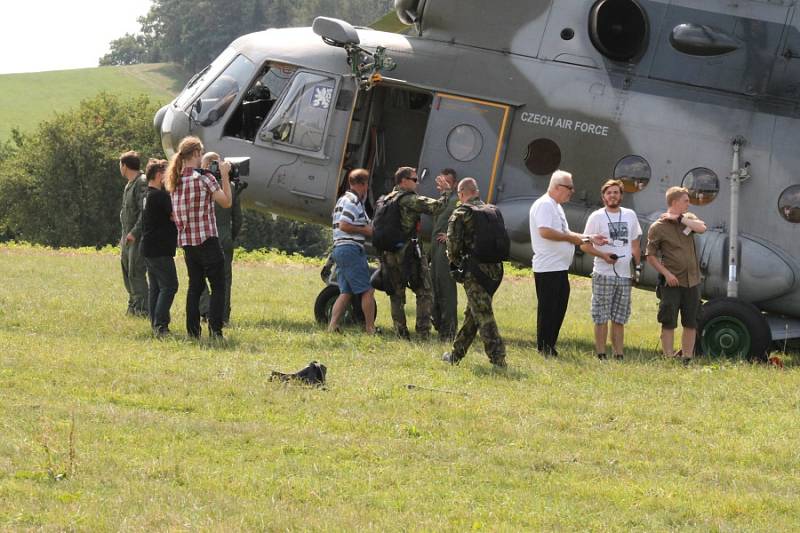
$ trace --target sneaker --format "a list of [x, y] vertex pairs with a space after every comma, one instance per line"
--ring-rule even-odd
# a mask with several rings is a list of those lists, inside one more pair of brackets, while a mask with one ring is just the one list
[[453, 352], [446, 352], [442, 355], [441, 360], [444, 362], [448, 363], [452, 365], [456, 365], [458, 364], [460, 360], [459, 359], [455, 359], [452, 353]]
[[407, 329], [403, 329], [401, 330], [397, 330], [396, 332], [397, 336], [401, 339], [410, 341], [410, 334], [408, 330]]
[[692, 363], [693, 359], [693, 357], [681, 357], [680, 360], [684, 366], [688, 366]]
[[491, 363], [495, 369], [504, 369], [508, 366], [504, 357], [503, 359], [493, 360], [492, 359]]
[[161, 339], [167, 337], [171, 334], [171, 332], [168, 327], [164, 326], [158, 328], [154, 331], [154, 335], [158, 338]]
[[598, 359], [602, 360], [606, 360], [607, 358], [606, 354], [604, 353], [598, 353], [597, 356]]
[[223, 333], [221, 332], [223, 331], [210, 331], [209, 333], [211, 341], [222, 342], [225, 340]]

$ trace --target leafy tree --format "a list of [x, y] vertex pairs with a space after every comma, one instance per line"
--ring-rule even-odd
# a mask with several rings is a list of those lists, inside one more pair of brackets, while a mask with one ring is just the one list
[[141, 34], [135, 35], [128, 33], [110, 43], [111, 52], [99, 59], [99, 66], [107, 66], [116, 65], [120, 66], [144, 63], [149, 63], [160, 62], [160, 56], [157, 48], [153, 46], [145, 35]]
[[163, 157], [158, 137], [152, 126], [152, 118], [158, 107], [146, 97], [124, 100], [102, 93], [93, 99], [84, 101], [74, 110], [56, 116], [53, 120], [41, 123], [33, 134], [15, 136], [16, 145], [11, 154], [0, 162], [0, 215], [5, 229], [19, 239], [54, 246], [102, 246], [120, 240], [119, 213], [124, 182], [119, 172], [118, 159], [120, 153], [129, 149], [138, 150], [145, 160], [148, 156]]

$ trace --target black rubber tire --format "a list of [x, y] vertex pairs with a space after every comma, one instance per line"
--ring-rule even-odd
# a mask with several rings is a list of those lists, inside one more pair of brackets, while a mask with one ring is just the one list
[[709, 356], [745, 357], [754, 361], [767, 361], [772, 342], [771, 331], [767, 322], [760, 310], [752, 304], [735, 298], [724, 297], [711, 300], [703, 305], [698, 325], [698, 350]]
[[[330, 322], [331, 312], [333, 304], [338, 297], [340, 293], [338, 285], [331, 284], [326, 286], [319, 294], [316, 299], [314, 306], [314, 313], [317, 324], [326, 325]], [[364, 324], [365, 320], [361, 307], [360, 298], [353, 298], [340, 323], [341, 326], [347, 326], [357, 324]], [[375, 315], [377, 318], [377, 306], [376, 304]]]

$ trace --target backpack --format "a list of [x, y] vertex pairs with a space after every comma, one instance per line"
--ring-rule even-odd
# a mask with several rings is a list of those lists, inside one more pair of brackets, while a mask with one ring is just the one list
[[502, 214], [496, 206], [489, 204], [478, 206], [467, 204], [472, 211], [473, 233], [473, 242], [471, 256], [479, 263], [497, 263], [507, 260], [510, 254], [510, 240], [506, 231]]
[[382, 196], [377, 200], [375, 213], [372, 223], [373, 227], [372, 244], [377, 251], [384, 252], [394, 252], [401, 248], [408, 238], [402, 229], [399, 200], [410, 192], [400, 192], [395, 194], [391, 193]]

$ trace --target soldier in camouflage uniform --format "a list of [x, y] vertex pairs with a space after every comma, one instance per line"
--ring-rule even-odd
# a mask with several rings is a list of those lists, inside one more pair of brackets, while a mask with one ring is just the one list
[[435, 214], [445, 207], [448, 198], [445, 194], [437, 200], [416, 194], [417, 180], [416, 169], [409, 167], [400, 167], [395, 174], [395, 188], [385, 196], [389, 199], [402, 194], [399, 202], [402, 231], [408, 238], [402, 248], [393, 252], [383, 252], [381, 260], [385, 273], [393, 288], [393, 292], [390, 296], [391, 312], [395, 331], [401, 338], [410, 339], [405, 313], [405, 290], [407, 283], [416, 295], [417, 318], [415, 332], [424, 340], [430, 336], [432, 305], [432, 286], [427, 260], [423, 257], [417, 240], [418, 226], [421, 214]]
[[127, 314], [148, 317], [148, 285], [146, 279], [146, 268], [140, 245], [141, 236], [143, 204], [147, 194], [147, 182], [141, 171], [141, 162], [137, 152], [130, 151], [120, 155], [119, 166], [121, 175], [128, 180], [124, 190], [120, 218], [122, 232], [120, 241], [122, 273], [125, 287], [129, 295]]
[[[225, 293], [223, 317], [223, 324], [228, 325], [230, 321], [231, 307], [232, 273], [232, 265], [234, 250], [234, 242], [240, 232], [242, 224], [242, 213], [238, 187], [232, 185], [232, 206], [228, 208], [223, 208], [219, 206], [215, 206], [216, 221], [219, 239], [225, 260]], [[201, 317], [207, 318], [210, 305], [209, 289], [206, 283], [200, 298], [200, 309]], [[220, 161], [220, 155], [215, 152], [207, 152], [203, 157], [201, 164], [202, 168], [209, 168], [212, 161]]]
[[[459, 202], [455, 191], [457, 180], [455, 170], [448, 168], [439, 173], [449, 186], [450, 190], [445, 208], [433, 217], [433, 223], [430, 254], [430, 265], [433, 293], [433, 324], [439, 334], [440, 342], [452, 342], [455, 336], [457, 327], [457, 290], [456, 283], [451, 276], [446, 251], [446, 236], [449, 219]], [[436, 186], [442, 193], [442, 186]]]
[[[467, 298], [467, 306], [463, 324], [456, 336], [452, 351], [444, 354], [442, 360], [456, 365], [465, 355], [478, 332], [484, 343], [484, 349], [492, 364], [498, 367], [505, 367], [506, 350], [493, 315], [492, 300], [494, 290], [490, 293], [478, 280], [465, 260], [465, 256], [472, 248], [474, 238], [473, 213], [467, 205], [484, 206], [480, 199], [477, 183], [473, 178], [464, 178], [458, 185], [457, 193], [460, 203], [449, 220], [447, 236], [447, 254], [450, 262], [464, 272], [463, 283]], [[481, 263], [476, 266], [498, 287], [503, 277], [503, 263]]]

